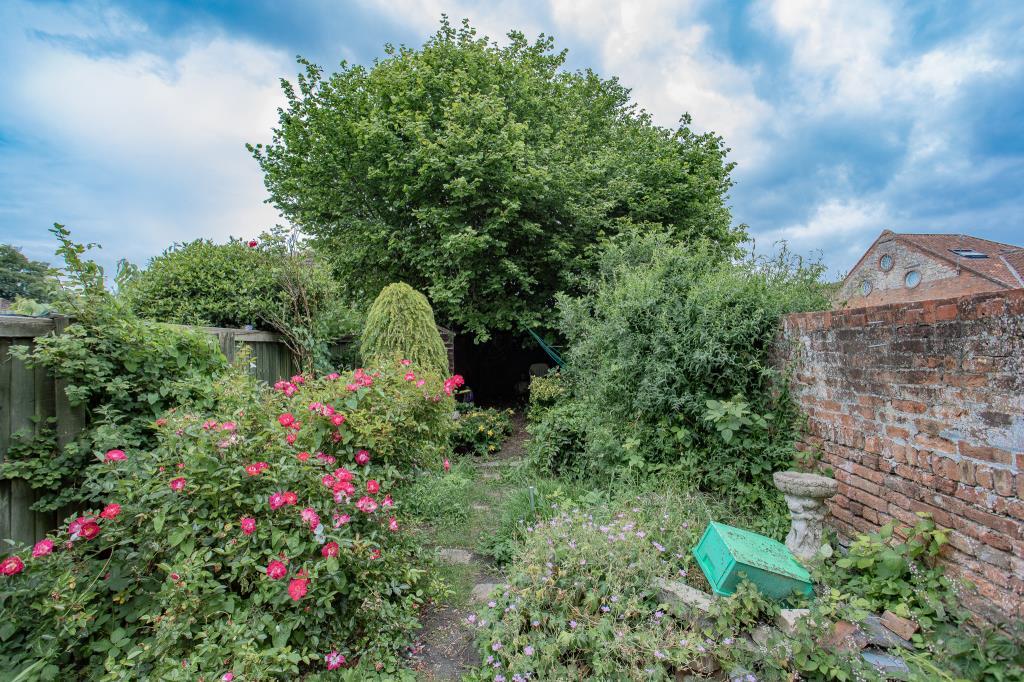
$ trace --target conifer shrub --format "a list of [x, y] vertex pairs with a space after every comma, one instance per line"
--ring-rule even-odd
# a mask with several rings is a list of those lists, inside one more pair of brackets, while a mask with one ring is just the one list
[[423, 371], [438, 376], [446, 376], [448, 367], [446, 349], [437, 328], [432, 309], [425, 296], [404, 283], [393, 283], [383, 289], [370, 307], [361, 339], [360, 351], [365, 365], [369, 367], [389, 366], [399, 359], [408, 359]]

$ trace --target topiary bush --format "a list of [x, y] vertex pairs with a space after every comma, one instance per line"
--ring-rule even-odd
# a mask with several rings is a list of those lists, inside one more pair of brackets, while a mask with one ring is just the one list
[[448, 370], [447, 353], [436, 324], [431, 307], [425, 296], [404, 283], [393, 283], [383, 288], [369, 309], [361, 339], [360, 353], [365, 366], [386, 365], [400, 359], [409, 359], [424, 371], [440, 376], [446, 375]]
[[183, 408], [155, 421], [160, 443], [152, 450], [130, 449], [97, 453], [86, 484], [100, 501], [43, 541], [0, 562], [0, 668], [33, 679], [207, 679], [296, 679], [315, 670], [349, 669], [348, 680], [396, 672], [400, 653], [417, 625], [417, 608], [432, 592], [422, 551], [406, 533], [400, 484], [412, 462], [441, 466], [453, 404], [436, 378], [405, 379], [417, 367], [398, 365], [346, 376], [296, 377], [270, 390], [236, 374], [218, 384], [216, 406], [203, 414]]

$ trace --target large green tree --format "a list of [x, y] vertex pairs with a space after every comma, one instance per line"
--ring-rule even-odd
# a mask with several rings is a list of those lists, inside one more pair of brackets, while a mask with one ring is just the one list
[[550, 325], [554, 292], [570, 289], [577, 275], [591, 270], [593, 245], [631, 225], [660, 225], [684, 241], [702, 236], [731, 250], [744, 238], [744, 230], [733, 226], [725, 201], [731, 168], [719, 136], [691, 132], [685, 115], [676, 130], [654, 126], [648, 114], [630, 103], [629, 89], [589, 71], [565, 72], [565, 52], [556, 52], [551, 37], [529, 43], [521, 33], [511, 32], [505, 47], [478, 37], [467, 22], [459, 30], [443, 19], [440, 29], [419, 49], [386, 47], [386, 56], [368, 68], [342, 63], [338, 72], [325, 78], [321, 68], [300, 59], [306, 71], [293, 83], [281, 81], [287, 100], [270, 145], [249, 146], [263, 170], [272, 201], [285, 216], [331, 253], [341, 279], [368, 298], [390, 281], [403, 280], [428, 294], [441, 320], [486, 339], [492, 331], [518, 328], [520, 323]]
[[48, 301], [55, 291], [57, 282], [52, 270], [46, 263], [28, 259], [19, 248], [8, 244], [0, 244], [0, 297], [11, 300], [21, 297], [43, 302]]

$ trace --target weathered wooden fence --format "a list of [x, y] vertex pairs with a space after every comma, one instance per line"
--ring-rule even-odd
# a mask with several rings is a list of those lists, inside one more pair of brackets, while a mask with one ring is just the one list
[[[10, 354], [10, 348], [20, 346], [31, 347], [38, 336], [61, 333], [72, 321], [64, 317], [37, 318], [16, 316], [0, 316], [0, 463], [6, 459], [13, 435], [21, 431], [36, 430], [48, 418], [55, 417], [58, 443], [60, 447], [73, 440], [85, 424], [84, 411], [70, 405], [66, 396], [64, 382], [55, 379], [42, 368], [33, 369]], [[267, 332], [221, 328], [197, 328], [217, 337], [221, 349], [229, 359], [234, 359], [239, 344], [251, 350], [252, 373], [258, 378], [271, 384], [297, 372], [297, 366], [288, 348], [279, 335]], [[36, 498], [31, 488], [23, 480], [2, 480], [0, 484], [0, 540], [9, 538], [21, 543], [33, 543], [58, 525], [58, 513], [34, 513], [30, 508]]]

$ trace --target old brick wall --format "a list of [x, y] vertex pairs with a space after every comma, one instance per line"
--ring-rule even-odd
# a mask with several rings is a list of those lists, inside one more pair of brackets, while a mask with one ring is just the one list
[[931, 512], [936, 522], [950, 530], [950, 543], [942, 552], [950, 573], [961, 575], [977, 585], [978, 593], [968, 605], [985, 617], [1024, 616], [1024, 411], [1024, 289], [948, 299], [791, 315], [784, 319], [783, 354], [795, 363], [793, 390], [808, 418], [808, 434], [798, 448], [817, 450], [839, 480], [839, 492], [831, 504], [833, 522], [842, 537], [873, 530], [891, 520], [914, 524], [916, 511]]

